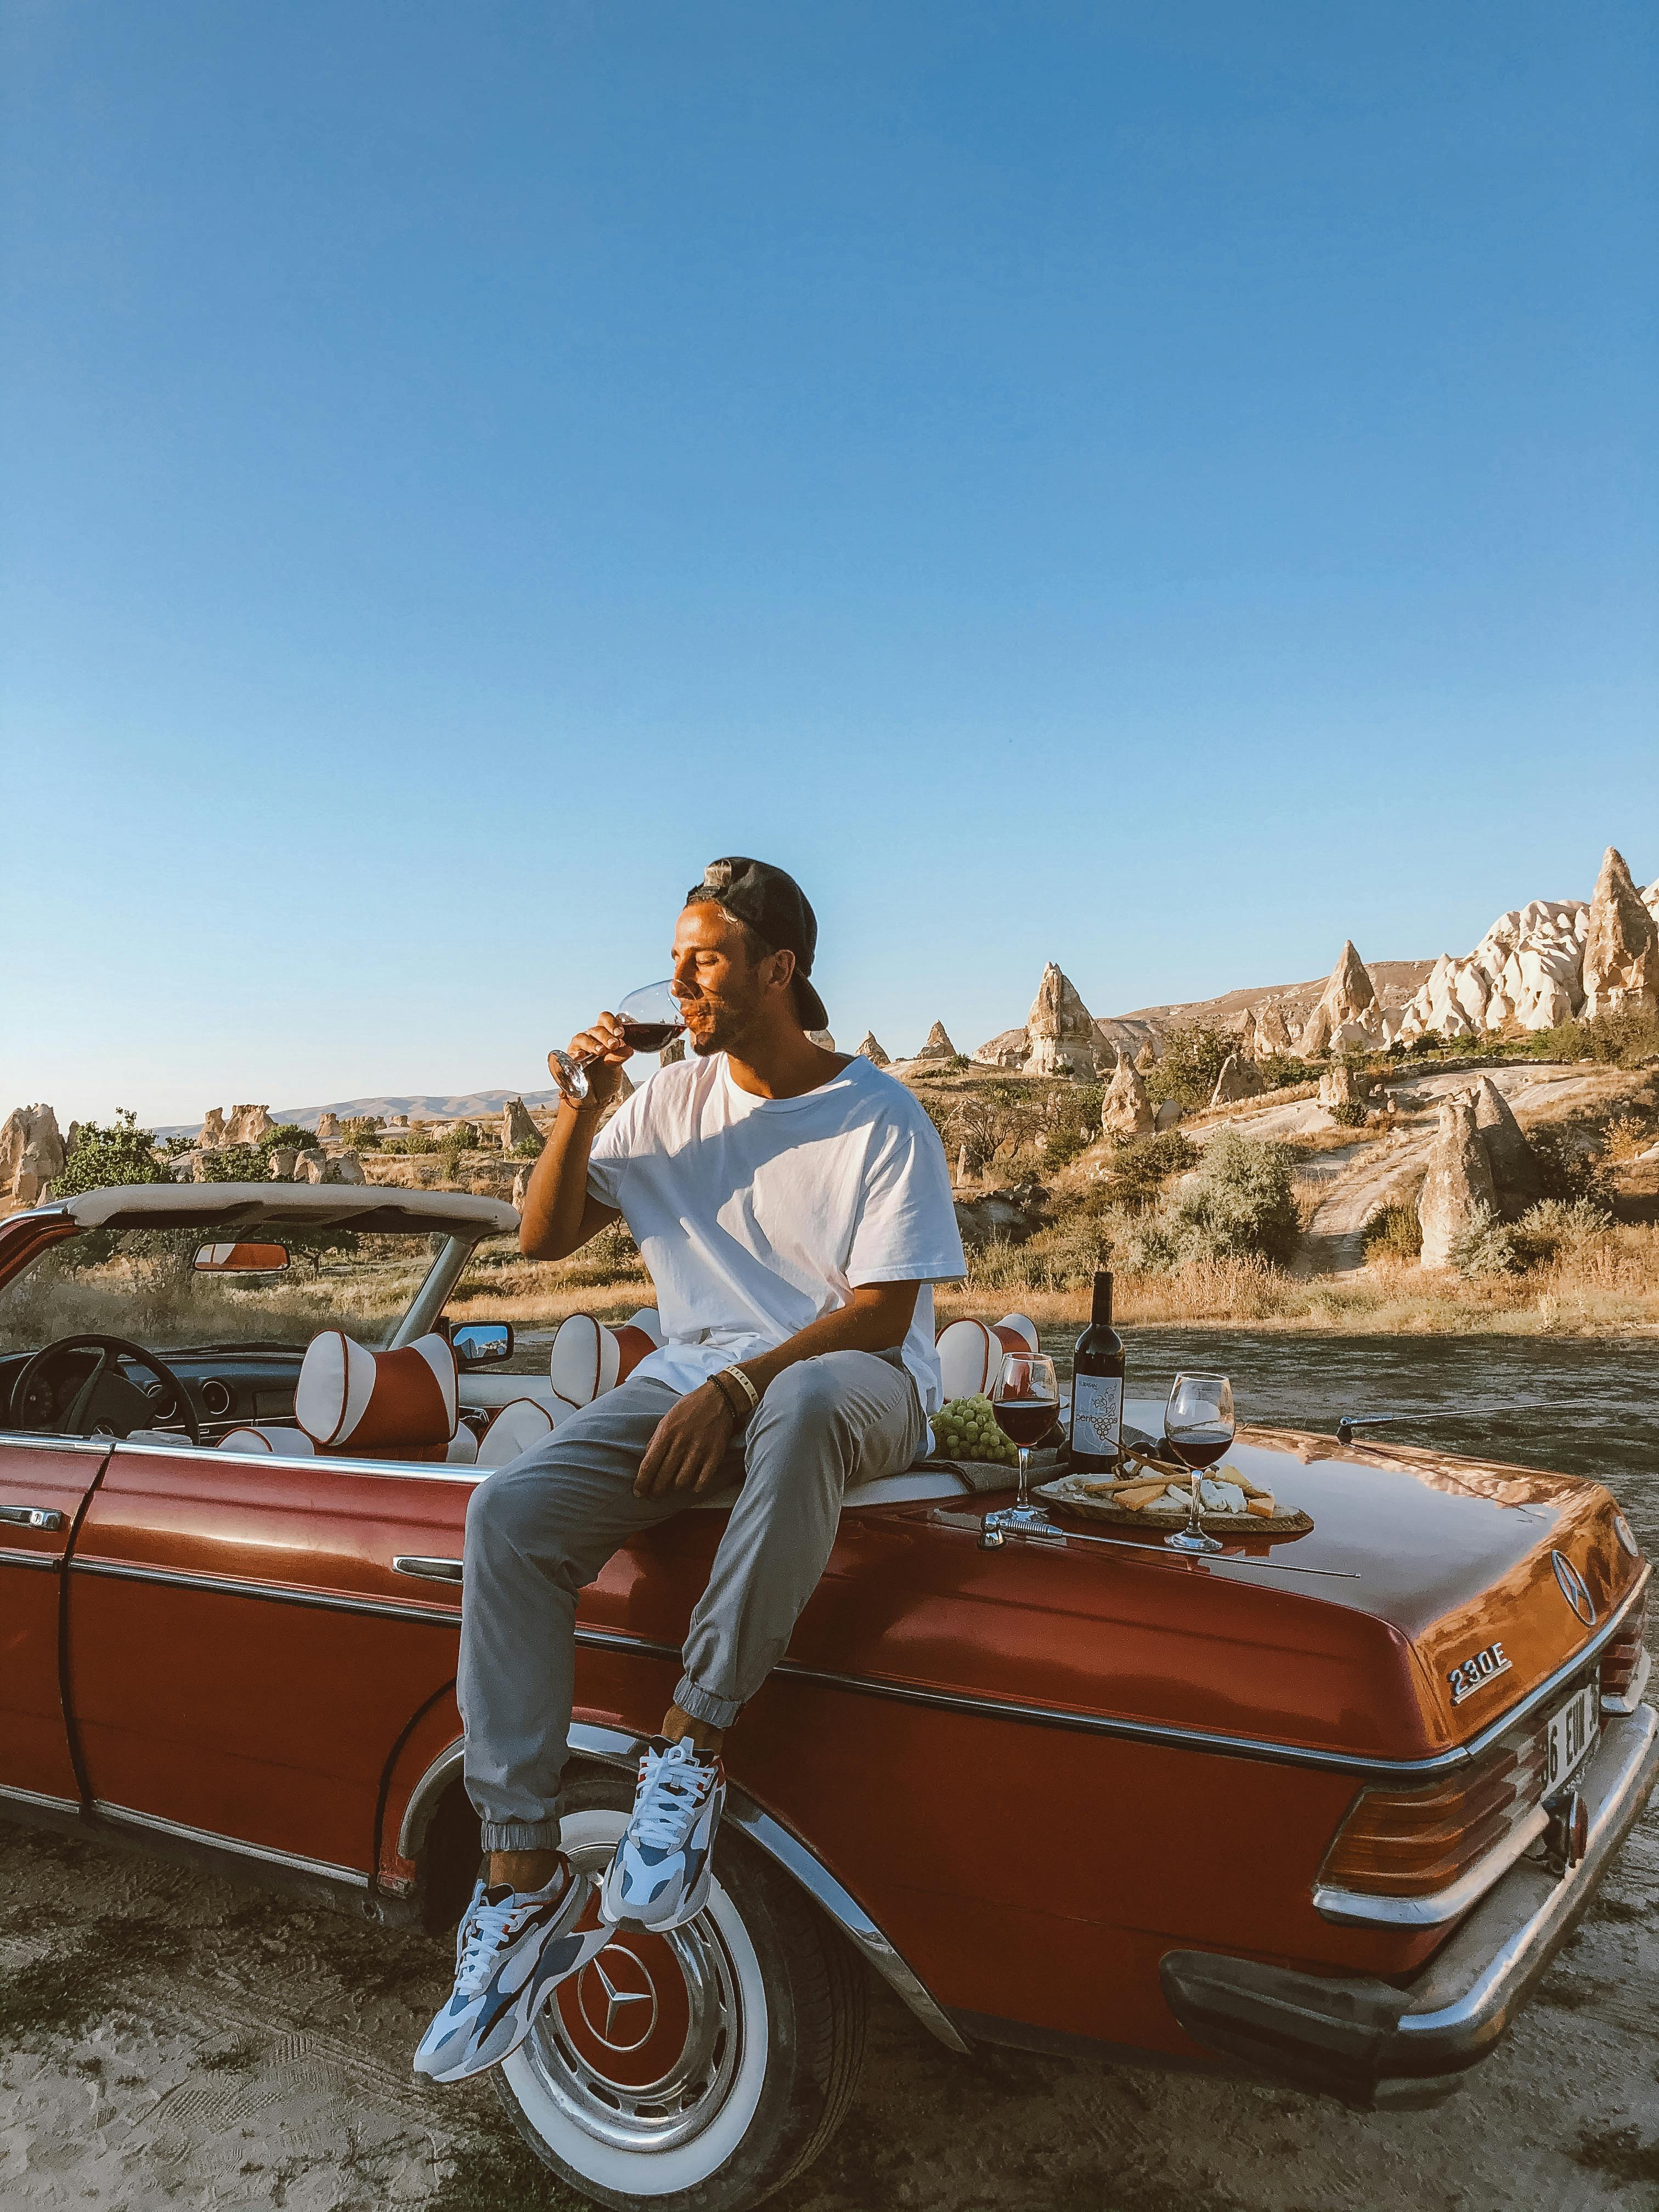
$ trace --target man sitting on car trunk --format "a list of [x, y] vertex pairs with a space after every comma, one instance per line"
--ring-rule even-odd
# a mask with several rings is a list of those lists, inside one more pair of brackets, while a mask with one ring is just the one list
[[[465, 1778], [489, 1861], [459, 1930], [455, 1989], [420, 2043], [416, 2069], [447, 2081], [479, 2072], [516, 2049], [553, 1990], [623, 1929], [665, 1931], [702, 1909], [723, 1794], [720, 1740], [780, 1657], [828, 1559], [845, 1490], [909, 1465], [940, 1402], [930, 1284], [964, 1271], [943, 1146], [914, 1096], [867, 1061], [813, 1043], [828, 1017], [809, 980], [817, 931], [811, 908], [791, 877], [761, 862], [738, 857], [714, 862], [689, 896], [674, 936], [672, 983], [690, 1055], [653, 1073], [596, 1136], [629, 1054], [616, 1018], [605, 1012], [570, 1048], [588, 1060], [589, 1097], [564, 1103], [527, 1188], [520, 1238], [527, 1257], [562, 1260], [621, 1215], [655, 1281], [665, 1341], [619, 1386], [568, 1418], [552, 1436], [479, 1486], [467, 1516], [459, 1695], [465, 1731]], [[742, 1483], [690, 1624], [674, 1699], [642, 1759], [633, 1815], [601, 1883], [598, 1929], [577, 1929], [591, 1887], [561, 1853], [559, 1789], [573, 1703], [576, 1597], [619, 1547], [703, 1493]]]

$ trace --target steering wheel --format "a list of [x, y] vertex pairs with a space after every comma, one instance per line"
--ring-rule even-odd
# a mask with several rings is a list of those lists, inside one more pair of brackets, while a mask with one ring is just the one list
[[40, 1371], [60, 1353], [90, 1348], [100, 1355], [65, 1413], [52, 1425], [58, 1433], [91, 1434], [80, 1427], [96, 1389], [110, 1369], [112, 1359], [119, 1355], [145, 1368], [173, 1392], [175, 1408], [184, 1423], [192, 1448], [201, 1448], [200, 1423], [191, 1398], [179, 1377], [156, 1357], [135, 1343], [112, 1336], [91, 1334], [60, 1338], [33, 1354], [19, 1374], [11, 1393], [12, 1419], [21, 1426], [30, 1387]]

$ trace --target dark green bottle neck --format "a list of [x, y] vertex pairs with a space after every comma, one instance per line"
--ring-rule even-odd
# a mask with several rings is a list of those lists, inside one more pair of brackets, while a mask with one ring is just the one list
[[1091, 1311], [1091, 1325], [1110, 1328], [1112, 1320], [1113, 1279], [1109, 1273], [1097, 1273], [1094, 1282]]

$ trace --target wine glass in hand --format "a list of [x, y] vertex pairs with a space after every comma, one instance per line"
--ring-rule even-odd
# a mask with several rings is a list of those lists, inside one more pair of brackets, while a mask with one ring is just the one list
[[[622, 1000], [615, 1018], [623, 1043], [632, 1051], [659, 1051], [684, 1031], [684, 1014], [667, 980], [634, 991]], [[549, 1066], [566, 1099], [578, 1106], [588, 1097], [591, 1090], [586, 1070], [605, 1056], [599, 1053], [573, 1054], [556, 1048], [549, 1054]]]
[[1217, 1552], [1224, 1547], [1203, 1531], [1199, 1494], [1201, 1472], [1221, 1459], [1233, 1443], [1236, 1425], [1231, 1387], [1227, 1376], [1216, 1374], [1182, 1374], [1176, 1376], [1165, 1409], [1164, 1432], [1168, 1453], [1189, 1470], [1191, 1495], [1187, 1527], [1164, 1539], [1167, 1547], [1188, 1552]]
[[985, 1526], [1002, 1528], [1048, 1529], [1054, 1526], [1044, 1508], [1031, 1502], [1028, 1495], [1029, 1453], [1055, 1423], [1060, 1402], [1059, 1387], [1052, 1359], [1037, 1353], [1020, 1352], [1006, 1354], [991, 1397], [997, 1425], [1017, 1447], [1018, 1470], [1015, 1505], [987, 1516]]

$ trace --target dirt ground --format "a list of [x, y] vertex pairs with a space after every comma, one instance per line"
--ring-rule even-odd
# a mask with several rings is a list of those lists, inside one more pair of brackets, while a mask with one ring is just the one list
[[[447, 1981], [445, 1947], [418, 1936], [387, 1933], [246, 1883], [211, 1878], [74, 1839], [0, 1824], [0, 2204], [19, 2212], [76, 2208], [286, 2208], [286, 2212], [366, 2212], [385, 2205], [439, 2212], [577, 2211], [508, 2135], [487, 2084], [432, 2089], [409, 2073], [409, 2053]], [[815, 2168], [772, 2202], [781, 2212], [1650, 2212], [1659, 2204], [1659, 1807], [1632, 1838], [1584, 1924], [1506, 2045], [1458, 2097], [1434, 2114], [1367, 2117], [1267, 2086], [989, 2051], [963, 2060], [940, 2051], [884, 1990], [875, 1993], [871, 2056], [849, 2121]]]

